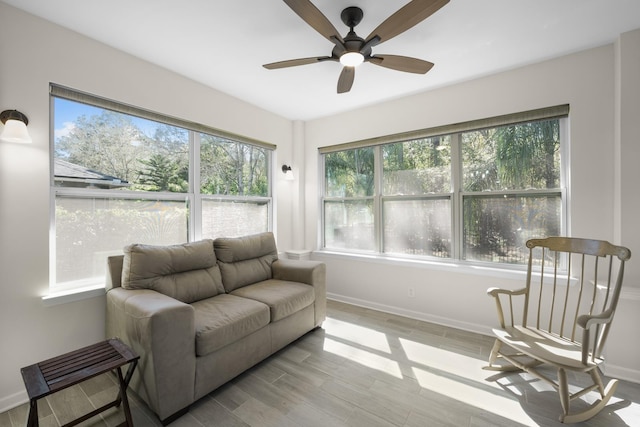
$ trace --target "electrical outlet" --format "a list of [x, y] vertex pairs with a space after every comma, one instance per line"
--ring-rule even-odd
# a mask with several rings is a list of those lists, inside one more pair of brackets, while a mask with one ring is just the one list
[[409, 288], [408, 289], [408, 296], [409, 298], [413, 298], [415, 295], [415, 289], [411, 287]]

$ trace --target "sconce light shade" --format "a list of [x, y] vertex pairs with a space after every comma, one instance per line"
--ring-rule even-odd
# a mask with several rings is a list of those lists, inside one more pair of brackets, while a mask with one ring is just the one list
[[286, 165], [282, 165], [282, 170], [285, 175], [285, 180], [289, 180], [290, 181], [294, 180], [294, 176], [293, 175], [291, 166]]
[[28, 119], [24, 114], [16, 110], [4, 110], [0, 115], [0, 121], [5, 125], [0, 136], [0, 141], [8, 142], [27, 143], [31, 143], [32, 141], [27, 129]]

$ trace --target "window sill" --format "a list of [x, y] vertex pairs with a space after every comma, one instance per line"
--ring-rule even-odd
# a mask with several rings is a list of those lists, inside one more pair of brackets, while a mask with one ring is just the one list
[[[349, 259], [360, 262], [371, 262], [379, 264], [387, 264], [391, 266], [404, 267], [420, 268], [443, 271], [448, 271], [454, 273], [488, 276], [495, 278], [516, 280], [520, 280], [523, 284], [527, 274], [526, 266], [514, 266], [506, 264], [502, 264], [494, 266], [481, 265], [464, 262], [458, 262], [451, 260], [441, 260], [443, 261], [405, 258], [389, 256], [344, 252], [325, 250], [319, 250], [312, 252], [312, 259]], [[564, 278], [560, 285], [566, 284], [566, 275], [562, 275], [558, 277]], [[576, 279], [572, 277], [570, 282], [572, 286], [577, 283]], [[545, 273], [545, 283], [551, 283], [550, 279]], [[540, 278], [539, 273], [534, 272], [532, 276]]]
[[52, 292], [42, 297], [42, 301], [45, 306], [54, 306], [83, 300], [97, 297], [105, 295], [104, 283], [99, 285], [89, 286], [83, 288], [57, 292]]

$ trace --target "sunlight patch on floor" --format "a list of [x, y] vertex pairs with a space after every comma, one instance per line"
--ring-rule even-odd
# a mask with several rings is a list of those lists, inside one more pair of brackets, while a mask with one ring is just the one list
[[[623, 406], [619, 409], [616, 409], [610, 416], [614, 417], [618, 417], [625, 423], [629, 426], [633, 426], [640, 425], [640, 404], [632, 402], [630, 402], [627, 406], [627, 402], [620, 400], [622, 399], [612, 398], [607, 406], [616, 405]], [[606, 406], [603, 412], [607, 410]]]
[[511, 393], [515, 396], [520, 397], [524, 397], [524, 395], [516, 386], [512, 385], [503, 385], [505, 389], [506, 390]]
[[475, 358], [458, 353], [427, 345], [406, 339], [400, 338], [401, 345], [408, 359], [416, 364], [446, 372], [481, 383], [486, 386], [502, 389], [499, 385], [492, 381], [488, 381], [485, 379], [495, 373], [481, 369], [488, 364], [486, 360]]
[[432, 373], [420, 368], [413, 368], [413, 371], [420, 385], [424, 388], [448, 397], [465, 403], [528, 426], [536, 427], [538, 424], [526, 414], [520, 404], [517, 400], [508, 398], [491, 391], [487, 391]]
[[401, 379], [403, 377], [398, 363], [386, 357], [378, 355], [368, 351], [333, 340], [329, 338], [325, 338], [323, 347], [325, 351], [335, 354], [362, 365], [388, 374]]
[[366, 347], [382, 352], [391, 354], [391, 350], [386, 335], [373, 329], [368, 328], [356, 325], [346, 322], [330, 318], [327, 318], [323, 324], [323, 328], [326, 334]]

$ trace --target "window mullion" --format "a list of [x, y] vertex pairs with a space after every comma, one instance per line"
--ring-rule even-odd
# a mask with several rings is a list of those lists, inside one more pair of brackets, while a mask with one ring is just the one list
[[451, 244], [451, 255], [452, 259], [461, 259], [462, 237], [462, 227], [463, 223], [462, 206], [462, 165], [461, 134], [456, 133], [451, 135], [451, 194], [452, 198], [451, 203], [452, 208], [451, 211], [452, 229]]
[[[268, 216], [268, 231], [274, 232], [275, 222], [273, 217], [274, 213], [274, 207], [275, 199], [273, 195], [274, 189], [273, 185], [270, 185], [268, 191], [267, 196], [272, 202], [268, 204], [267, 214]], [[269, 149], [266, 153], [267, 172], [268, 176], [268, 182], [273, 183], [275, 178], [274, 175], [274, 167], [273, 152]]]
[[[566, 236], [571, 236], [571, 231], [569, 228], [570, 206], [569, 201], [570, 197], [568, 175], [570, 160], [569, 154], [570, 152], [568, 143], [560, 143], [560, 150], [561, 165], [560, 170], [560, 186], [562, 193], [562, 210], [563, 214], [561, 218], [561, 235]], [[568, 118], [563, 118], [559, 120], [560, 141], [569, 141], [569, 134]]]
[[188, 197], [190, 202], [189, 217], [189, 238], [191, 242], [202, 239], [202, 197], [200, 193], [201, 181], [200, 149], [201, 143], [200, 133], [193, 131], [189, 131], [189, 154], [190, 158], [189, 167], [189, 172], [190, 180]]
[[320, 155], [318, 158], [318, 174], [317, 176], [319, 184], [320, 204], [320, 211], [317, 226], [317, 230], [316, 235], [319, 242], [319, 248], [325, 248], [326, 244], [325, 238], [326, 218], [325, 208], [326, 192], [325, 175], [326, 177], [326, 156]]
[[376, 249], [378, 253], [384, 253], [384, 232], [383, 228], [384, 224], [382, 195], [383, 191], [383, 164], [382, 147], [377, 145], [374, 150], [374, 225]]

